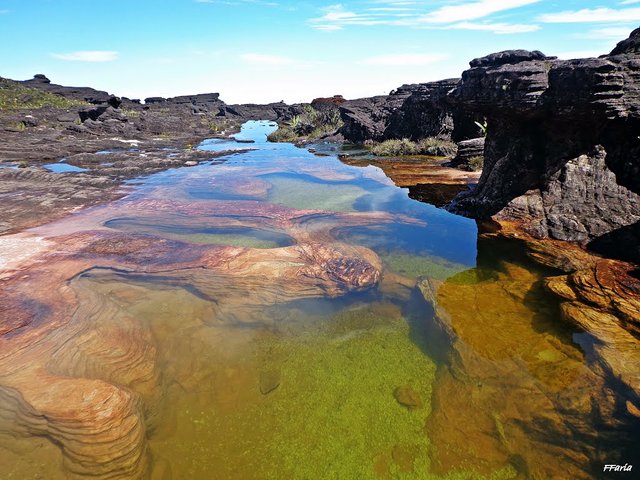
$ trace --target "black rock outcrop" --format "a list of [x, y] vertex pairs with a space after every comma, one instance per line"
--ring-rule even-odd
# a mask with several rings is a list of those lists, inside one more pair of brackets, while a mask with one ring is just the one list
[[81, 101], [93, 104], [98, 104], [107, 103], [115, 107], [119, 106], [121, 100], [107, 92], [98, 90], [88, 87], [71, 87], [54, 84], [43, 74], [36, 74], [33, 79], [19, 82], [25, 86], [32, 88], [36, 88], [57, 95], [70, 99]]
[[449, 102], [448, 93], [458, 85], [459, 79], [449, 79], [439, 81], [419, 84], [405, 85], [385, 96], [379, 96], [348, 101], [340, 105], [340, 114], [344, 125], [340, 131], [346, 140], [356, 143], [363, 143], [369, 140], [376, 141], [407, 138], [415, 141], [428, 137], [437, 137], [459, 141], [475, 137], [480, 132], [474, 122], [475, 117], [462, 109], [454, 108]]
[[254, 120], [288, 121], [296, 115], [300, 115], [303, 111], [302, 105], [289, 105], [283, 102], [278, 102], [267, 104], [247, 104], [225, 105], [221, 106], [217, 115], [233, 119]]
[[[476, 189], [460, 196], [450, 208], [458, 212], [479, 218], [498, 215], [523, 221], [526, 229], [539, 238], [550, 238], [615, 247], [609, 255], [640, 261], [640, 237], [636, 236], [640, 219], [640, 65], [640, 30], [636, 30], [628, 40], [621, 42], [611, 54], [598, 58], [563, 61], [534, 52], [508, 51], [471, 61], [472, 68], [463, 73], [462, 80], [449, 96], [450, 101], [460, 109], [486, 118], [488, 123], [483, 174]], [[616, 245], [612, 238], [624, 239], [625, 245]]]
[[386, 139], [385, 133], [393, 115], [411, 94], [411, 90], [403, 86], [389, 95], [378, 96], [347, 101], [340, 106], [339, 110], [343, 125], [340, 132], [346, 140], [355, 143], [363, 143], [367, 141], [381, 141]]
[[484, 156], [485, 137], [479, 137], [477, 138], [460, 141], [458, 144], [457, 154], [451, 162], [451, 166], [468, 170], [481, 170]]

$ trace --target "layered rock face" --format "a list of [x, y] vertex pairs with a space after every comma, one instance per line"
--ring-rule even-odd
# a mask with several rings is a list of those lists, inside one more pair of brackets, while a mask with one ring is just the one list
[[161, 106], [165, 108], [186, 107], [192, 109], [194, 114], [203, 113], [210, 113], [218, 117], [222, 117], [240, 121], [257, 120], [285, 121], [302, 112], [302, 105], [288, 105], [283, 102], [279, 102], [267, 104], [239, 104], [229, 105], [220, 99], [219, 93], [206, 93], [208, 94], [188, 95], [169, 98], [157, 97], [145, 98], [145, 105], [150, 106]]
[[476, 170], [481, 169], [482, 165], [476, 165], [477, 159], [483, 159], [484, 155], [485, 140], [484, 136], [472, 139], [460, 141], [458, 144], [458, 150], [456, 156], [451, 162], [452, 166], [469, 170]]
[[640, 262], [640, 229], [637, 224], [640, 219], [640, 136], [640, 55], [638, 51], [639, 28], [609, 55], [596, 59], [561, 61], [538, 52], [510, 51], [493, 54], [471, 62], [471, 69], [464, 72], [461, 82], [449, 96], [450, 100], [463, 110], [486, 117], [488, 123], [483, 174], [476, 189], [459, 197], [452, 207], [455, 211], [480, 218], [494, 215], [524, 221], [525, 230], [539, 238], [551, 238], [589, 244], [603, 254]]
[[340, 114], [344, 124], [340, 131], [346, 140], [356, 143], [363, 143], [368, 140], [379, 141], [406, 138], [417, 140], [428, 137], [452, 138], [457, 141], [477, 136], [478, 129], [474, 122], [473, 116], [459, 109], [452, 108], [446, 95], [458, 84], [459, 79], [448, 79], [440, 81], [420, 84], [404, 85], [388, 95], [347, 101], [340, 105]]
[[393, 114], [404, 102], [410, 94], [410, 92], [401, 88], [397, 91], [393, 92], [389, 95], [358, 99], [349, 101], [340, 106], [340, 115], [344, 124], [340, 131], [346, 140], [356, 143], [363, 143], [369, 140], [379, 141], [385, 139], [385, 132]]
[[[145, 133], [158, 134], [184, 130], [185, 124], [196, 126], [195, 133], [201, 137], [211, 132], [211, 125], [225, 122], [240, 123], [249, 120], [262, 120], [287, 121], [303, 112], [303, 105], [288, 105], [283, 102], [272, 103], [263, 105], [253, 104], [228, 105], [220, 98], [220, 93], [209, 93], [179, 96], [170, 98], [158, 97], [147, 97], [143, 106], [138, 99], [121, 98], [106, 92], [87, 87], [70, 87], [53, 84], [45, 75], [39, 74], [32, 79], [15, 83], [26, 87], [38, 89], [66, 99], [89, 104], [78, 108], [78, 115], [70, 111], [57, 121], [67, 124], [68, 129], [75, 133], [102, 134], [114, 134], [132, 137]], [[74, 124], [79, 117], [80, 124]], [[215, 134], [219, 129], [212, 129]]]
[[224, 105], [219, 109], [218, 116], [234, 119], [234, 117], [243, 121], [250, 120], [261, 120], [284, 121], [288, 121], [294, 116], [302, 114], [303, 110], [303, 106], [299, 104], [293, 105], [288, 105], [283, 102], [279, 102], [263, 105], [255, 104]]
[[411, 92], [399, 109], [393, 112], [388, 126], [385, 132], [385, 138], [408, 138], [415, 140], [427, 137], [437, 137], [452, 138], [455, 142], [471, 138], [477, 135], [479, 129], [474, 123], [473, 118], [462, 110], [453, 108], [448, 102], [447, 95], [458, 83], [460, 79], [448, 79], [440, 81], [421, 84], [411, 86]]
[[53, 84], [44, 74], [37, 74], [32, 79], [21, 82], [18, 82], [28, 87], [35, 88], [57, 95], [67, 98], [90, 103], [97, 104], [113, 102], [115, 97], [107, 92], [98, 90], [88, 87], [72, 87]]

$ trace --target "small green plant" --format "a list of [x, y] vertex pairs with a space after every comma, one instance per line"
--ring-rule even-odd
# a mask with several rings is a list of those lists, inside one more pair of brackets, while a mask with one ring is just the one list
[[387, 140], [381, 143], [374, 145], [371, 150], [374, 155], [381, 156], [404, 156], [417, 155], [440, 156], [451, 156], [455, 155], [457, 146], [451, 141], [434, 137], [429, 137], [416, 142], [406, 139], [395, 139]]
[[140, 117], [142, 113], [138, 110], [132, 109], [122, 109], [121, 113], [128, 118], [132, 119], [136, 119]]
[[337, 109], [327, 110], [317, 110], [310, 105], [303, 105], [301, 114], [295, 115], [287, 122], [279, 125], [278, 130], [269, 135], [268, 140], [272, 142], [293, 142], [304, 140], [319, 139], [335, 133], [343, 124]]
[[290, 126], [294, 129], [301, 123], [301, 119], [300, 116], [296, 115], [292, 117], [289, 123]]
[[295, 142], [298, 138], [297, 134], [288, 126], [284, 125], [280, 125], [276, 131], [268, 135], [268, 141], [275, 143], [288, 142]]
[[477, 171], [482, 170], [483, 166], [484, 158], [483, 156], [474, 156], [469, 159], [468, 163], [467, 170], [473, 171]]
[[478, 127], [482, 136], [486, 136], [487, 134], [488, 125], [487, 120], [485, 120], [481, 123], [477, 121], [474, 122]]
[[28, 162], [25, 160], [21, 160], [18, 164], [18, 168], [22, 168], [21, 169], [29, 167], [28, 166]]

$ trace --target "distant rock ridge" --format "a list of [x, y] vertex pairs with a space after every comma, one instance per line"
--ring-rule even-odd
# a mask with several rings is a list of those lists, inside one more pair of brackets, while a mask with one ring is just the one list
[[71, 87], [54, 84], [43, 74], [36, 74], [33, 79], [20, 82], [25, 86], [33, 88], [37, 88], [56, 95], [75, 100], [82, 101], [94, 104], [108, 103], [114, 106], [120, 105], [120, 101], [117, 96], [112, 95], [107, 92], [98, 90], [88, 87]]
[[448, 79], [429, 83], [403, 85], [389, 94], [385, 95], [346, 101], [340, 105], [340, 115], [344, 124], [340, 131], [345, 140], [356, 143], [406, 138], [417, 140], [427, 137], [438, 137], [457, 140], [473, 138], [478, 132], [472, 118], [465, 112], [452, 108], [447, 99], [448, 92], [456, 86], [460, 79]]

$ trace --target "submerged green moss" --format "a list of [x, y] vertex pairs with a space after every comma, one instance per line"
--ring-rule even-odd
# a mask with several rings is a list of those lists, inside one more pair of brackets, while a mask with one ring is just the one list
[[[198, 383], [202, 394], [178, 392], [172, 410], [176, 415], [177, 432], [164, 442], [154, 442], [154, 452], [170, 460], [174, 474], [191, 478], [285, 479], [342, 479], [375, 480], [379, 479], [470, 480], [514, 478], [514, 470], [507, 468], [489, 477], [458, 471], [441, 477], [430, 473], [430, 441], [425, 431], [425, 424], [431, 411], [431, 396], [437, 366], [411, 339], [408, 325], [393, 305], [379, 304], [375, 306], [345, 310], [329, 318], [318, 315], [308, 315], [309, 331], [292, 335], [263, 332], [254, 339], [255, 358], [243, 358], [242, 365], [222, 361], [201, 363], [211, 370], [208, 374], [189, 372], [199, 377], [214, 379]], [[409, 408], [395, 399], [394, 390], [405, 386], [420, 397], [419, 407]], [[213, 385], [215, 401], [203, 393]]]
[[427, 277], [441, 280], [445, 280], [469, 268], [463, 265], [451, 262], [439, 257], [423, 255], [414, 255], [402, 253], [391, 253], [382, 257], [385, 267], [392, 271], [412, 278], [423, 277]]
[[330, 211], [354, 211], [353, 205], [356, 200], [368, 193], [359, 186], [347, 184], [339, 184], [317, 183], [291, 178], [270, 178], [269, 181], [272, 185], [268, 201], [274, 203], [301, 210], [308, 209], [318, 209]]

